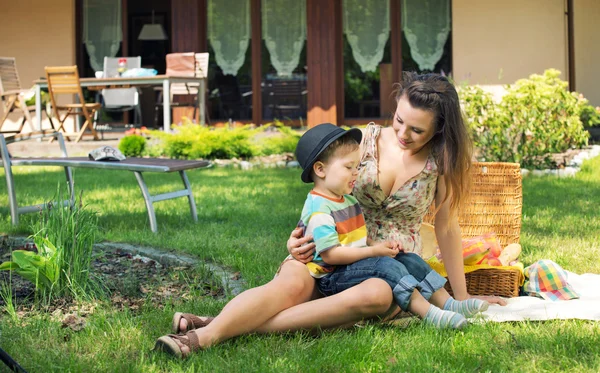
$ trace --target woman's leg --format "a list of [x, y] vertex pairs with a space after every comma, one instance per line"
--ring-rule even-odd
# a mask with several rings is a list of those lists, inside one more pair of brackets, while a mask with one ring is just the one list
[[[265, 285], [247, 290], [232, 299], [214, 319], [206, 327], [195, 329], [201, 348], [206, 348], [230, 338], [253, 331], [276, 314], [285, 309], [310, 300], [315, 286], [315, 280], [311, 277], [304, 264], [296, 261], [288, 261], [283, 264], [278, 276]], [[183, 353], [187, 353], [188, 347], [177, 341]]]
[[340, 293], [297, 305], [282, 311], [258, 327], [255, 331], [261, 333], [283, 332], [301, 330], [309, 330], [331, 328], [354, 324], [360, 320], [378, 317], [382, 318], [398, 308], [394, 303], [390, 286], [383, 279], [371, 278]]

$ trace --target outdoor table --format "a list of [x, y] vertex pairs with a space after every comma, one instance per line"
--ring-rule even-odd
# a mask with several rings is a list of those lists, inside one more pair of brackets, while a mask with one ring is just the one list
[[[107, 88], [139, 87], [144, 86], [158, 86], [162, 85], [163, 93], [163, 118], [164, 130], [168, 132], [171, 122], [171, 104], [170, 85], [173, 83], [199, 83], [198, 96], [198, 108], [200, 115], [200, 124], [205, 125], [205, 104], [206, 96], [205, 92], [206, 78], [176, 76], [162, 75], [145, 77], [123, 77], [101, 78], [80, 78], [80, 83], [81, 87], [98, 89]], [[35, 106], [38, 129], [41, 131], [42, 116], [41, 99], [41, 89], [48, 87], [46, 79], [34, 80], [36, 101]]]

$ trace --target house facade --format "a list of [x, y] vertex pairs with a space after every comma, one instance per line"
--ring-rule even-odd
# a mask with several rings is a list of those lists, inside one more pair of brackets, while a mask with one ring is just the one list
[[[208, 111], [210, 122], [268, 123], [277, 118], [295, 125], [314, 125], [324, 122], [349, 125], [388, 121], [394, 108], [393, 83], [399, 81], [402, 70], [450, 74], [457, 83], [481, 84], [494, 88], [552, 67], [560, 70], [572, 89], [582, 93], [594, 105], [600, 105], [600, 72], [595, 67], [600, 58], [600, 25], [600, 2], [596, 0], [510, 0], [500, 1], [462, 0], [73, 0], [28, 0], [21, 2], [8, 2], [0, 15], [0, 55], [16, 57], [22, 84], [25, 88], [44, 74], [44, 66], [77, 64], [81, 76], [93, 76], [103, 55], [122, 56], [141, 55], [143, 66], [165, 73], [165, 54], [175, 52], [210, 52]], [[161, 24], [167, 37], [156, 40], [140, 40], [140, 30], [147, 24]], [[146, 94], [150, 114], [153, 109], [153, 94]], [[173, 118], [189, 114], [184, 107]]]

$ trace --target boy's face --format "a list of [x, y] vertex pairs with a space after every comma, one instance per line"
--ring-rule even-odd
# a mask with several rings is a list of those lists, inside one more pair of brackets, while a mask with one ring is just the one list
[[345, 194], [351, 193], [358, 174], [358, 167], [360, 159], [360, 154], [359, 150], [348, 151], [347, 149], [338, 149], [330, 158], [327, 162], [322, 164], [322, 171], [324, 176], [319, 183], [319, 189], [323, 188], [325, 192], [339, 198]]

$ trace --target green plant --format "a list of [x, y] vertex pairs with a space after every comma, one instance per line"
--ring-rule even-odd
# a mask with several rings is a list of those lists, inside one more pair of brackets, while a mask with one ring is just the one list
[[37, 291], [47, 292], [52, 290], [57, 283], [59, 272], [57, 253], [56, 247], [46, 239], [36, 241], [37, 253], [25, 250], [14, 250], [11, 255], [11, 261], [3, 262], [0, 266], [0, 270], [8, 270], [13, 271], [34, 284]]
[[65, 205], [61, 203], [65, 198], [59, 185], [55, 200], [46, 203], [45, 208], [40, 211], [39, 218], [32, 226], [34, 233], [32, 237], [37, 248], [37, 253], [23, 250], [16, 250], [12, 252], [11, 261], [0, 264], [0, 270], [11, 270], [35, 284], [36, 290], [45, 296], [50, 297], [68, 292], [75, 296], [88, 295], [88, 291], [92, 289], [89, 274], [93, 244], [95, 243], [97, 231], [97, 214], [86, 209], [82, 204], [81, 194], [78, 203]]
[[563, 152], [568, 149], [587, 145], [588, 135], [584, 129], [580, 117], [588, 101], [583, 96], [568, 91], [568, 83], [561, 80], [559, 71], [550, 68], [541, 75], [533, 74], [527, 79], [522, 79], [507, 87], [507, 93], [497, 105], [490, 96], [479, 87], [463, 87], [460, 93], [461, 100], [480, 158], [490, 161], [520, 162], [524, 167], [542, 167], [550, 164], [550, 154]]
[[[81, 193], [77, 202], [71, 205], [64, 206], [58, 202], [47, 203], [48, 207], [40, 212], [40, 219], [33, 224], [34, 232], [33, 238], [37, 246], [46, 242], [52, 242], [57, 249], [59, 272], [58, 283], [59, 291], [69, 291], [74, 295], [80, 293], [85, 294], [91, 287], [89, 272], [93, 246], [98, 232], [97, 221], [97, 212], [88, 210], [83, 204]], [[65, 200], [59, 187], [57, 194], [57, 201]]]
[[139, 157], [143, 155], [146, 145], [146, 138], [140, 135], [134, 135], [129, 135], [122, 138], [119, 143], [118, 147], [121, 152], [126, 156], [131, 157]]
[[585, 128], [596, 127], [600, 125], [600, 107], [594, 107], [591, 105], [587, 104], [583, 106], [580, 117], [582, 123]]
[[227, 128], [210, 128], [196, 125], [187, 121], [182, 125], [177, 127], [177, 133], [167, 134], [161, 131], [147, 131], [153, 140], [152, 151], [156, 154], [163, 154], [168, 157], [179, 159], [214, 159], [249, 158], [260, 155], [280, 154], [286, 152], [293, 152], [299, 138], [299, 134], [279, 121], [274, 122], [258, 128], [254, 128], [250, 125], [231, 129]]
[[4, 282], [0, 283], [0, 298], [4, 303], [3, 307], [4, 311], [8, 314], [13, 321], [17, 321], [16, 304], [16, 300], [13, 293], [12, 288], [12, 275], [10, 275], [8, 283]]

